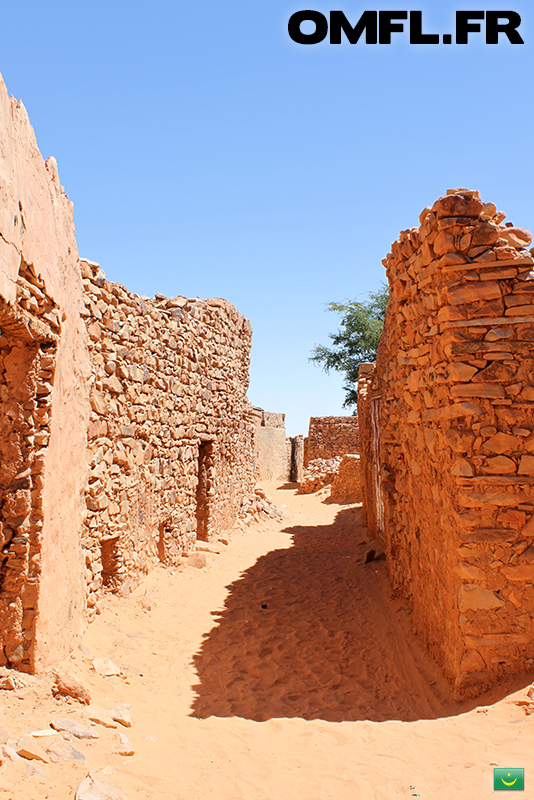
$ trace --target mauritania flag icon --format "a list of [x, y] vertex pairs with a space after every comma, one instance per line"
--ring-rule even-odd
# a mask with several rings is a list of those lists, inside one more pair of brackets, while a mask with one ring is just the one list
[[524, 791], [524, 768], [494, 768], [494, 791]]

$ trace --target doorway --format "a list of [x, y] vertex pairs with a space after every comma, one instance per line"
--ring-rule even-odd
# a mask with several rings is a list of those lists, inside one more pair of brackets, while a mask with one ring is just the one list
[[213, 483], [214, 449], [214, 445], [212, 441], [200, 442], [199, 448], [198, 463], [198, 482], [196, 492], [196, 516], [197, 540], [202, 541], [208, 541], [211, 527], [211, 490]]

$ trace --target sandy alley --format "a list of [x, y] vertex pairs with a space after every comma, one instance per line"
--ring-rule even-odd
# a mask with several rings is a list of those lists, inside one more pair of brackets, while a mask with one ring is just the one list
[[[363, 800], [413, 797], [477, 799], [493, 794], [493, 766], [525, 768], [525, 796], [534, 789], [534, 705], [525, 696], [534, 674], [521, 676], [473, 702], [456, 703], [449, 685], [413, 635], [405, 603], [391, 595], [383, 560], [363, 563], [370, 546], [358, 506], [329, 504], [325, 492], [298, 497], [293, 486], [263, 485], [285, 515], [282, 524], [268, 521], [234, 533], [218, 554], [207, 553], [207, 568], [156, 569], [130, 597], [110, 597], [78, 648], [57, 669], [77, 676], [92, 694], [91, 706], [51, 697], [52, 674], [25, 679], [27, 686], [0, 692], [0, 725], [7, 730], [12, 747], [22, 735], [37, 731], [48, 733], [37, 738], [45, 761], [9, 757], [0, 768], [0, 798], [70, 800], [91, 769], [112, 789], [96, 798], [219, 800]], [[89, 722], [93, 705], [108, 709], [122, 702], [131, 705], [133, 725], [110, 728]], [[51, 731], [50, 722], [59, 718], [76, 721], [98, 738], [83, 739]], [[77, 760], [52, 760], [46, 749], [65, 741], [78, 753]], [[110, 659], [122, 673], [107, 677], [94, 670], [94, 659]], [[132, 756], [115, 753], [121, 735], [129, 740]]]

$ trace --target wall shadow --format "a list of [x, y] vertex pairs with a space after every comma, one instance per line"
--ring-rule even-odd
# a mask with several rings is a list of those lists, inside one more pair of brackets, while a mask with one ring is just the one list
[[340, 509], [332, 526], [291, 526], [284, 530], [293, 537], [292, 548], [273, 551], [262, 557], [231, 585], [223, 612], [214, 615], [217, 625], [207, 634], [194, 662], [199, 679], [191, 715], [198, 718], [236, 716], [259, 721], [277, 717], [344, 721], [371, 720], [375, 721], [432, 719], [462, 713], [478, 705], [488, 704], [529, 683], [525, 677], [501, 686], [475, 701], [454, 702], [452, 689], [412, 631], [409, 613], [403, 600], [392, 595], [384, 561], [363, 563], [369, 546], [360, 508]]

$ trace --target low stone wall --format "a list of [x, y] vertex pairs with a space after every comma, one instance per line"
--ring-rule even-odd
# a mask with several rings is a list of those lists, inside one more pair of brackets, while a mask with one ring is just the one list
[[91, 615], [104, 588], [128, 590], [159, 561], [172, 563], [192, 549], [197, 538], [207, 540], [236, 523], [242, 505], [249, 502], [254, 490], [254, 414], [246, 396], [251, 328], [247, 320], [229, 303], [221, 299], [193, 300], [182, 297], [153, 300], [130, 294], [122, 285], [108, 282], [96, 263], [81, 261], [84, 279], [85, 317], [94, 376], [91, 391], [91, 415], [88, 431], [90, 469], [86, 494], [87, 511], [82, 542], [87, 569], [88, 603]]
[[309, 462], [303, 473], [302, 479], [299, 483], [298, 494], [309, 494], [314, 492], [331, 484], [335, 480], [342, 457], [336, 457], [331, 459], [315, 459]]
[[358, 420], [357, 416], [337, 417], [310, 417], [309, 430], [305, 448], [305, 465], [318, 458], [327, 459], [351, 453], [359, 453], [359, 435]]
[[[525, 230], [504, 224], [505, 215], [491, 203], [483, 203], [476, 192], [453, 190], [422, 212], [419, 226], [403, 232], [384, 261], [391, 292], [374, 375], [362, 375], [359, 414], [363, 441], [371, 441], [362, 451], [367, 518], [373, 533], [384, 535], [388, 569], [393, 586], [407, 597], [413, 612], [414, 627], [459, 691], [476, 693], [507, 673], [530, 669], [534, 658], [534, 358], [534, 259], [526, 249], [532, 238]], [[371, 479], [373, 467], [378, 471], [373, 493]]]
[[362, 480], [360, 462], [360, 455], [348, 454], [343, 456], [339, 465], [337, 473], [331, 485], [330, 496], [330, 500], [340, 503], [360, 503], [362, 500]]

